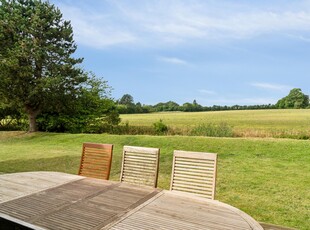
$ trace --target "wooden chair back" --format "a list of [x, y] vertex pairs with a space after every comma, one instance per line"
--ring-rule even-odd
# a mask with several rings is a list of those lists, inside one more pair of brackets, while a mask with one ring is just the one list
[[83, 143], [82, 153], [79, 171], [78, 174], [83, 176], [96, 178], [108, 180], [109, 178], [111, 167], [112, 155], [113, 149], [113, 145], [111, 144], [86, 143]]
[[160, 148], [151, 148], [131, 146], [123, 146], [123, 157], [120, 181], [134, 184], [150, 186], [157, 188], [158, 169], [159, 165], [159, 160]]
[[183, 151], [175, 150], [173, 158], [173, 166], [172, 170], [170, 190], [192, 193], [199, 196], [211, 199], [215, 199], [216, 176], [217, 164], [217, 154], [213, 153], [195, 152]]

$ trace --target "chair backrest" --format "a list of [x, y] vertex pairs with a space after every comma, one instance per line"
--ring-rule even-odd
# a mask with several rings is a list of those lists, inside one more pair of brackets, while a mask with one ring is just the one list
[[78, 174], [83, 176], [96, 178], [100, 179], [104, 179], [108, 180], [109, 178], [111, 166], [113, 148], [113, 144], [109, 144], [87, 143], [83, 143], [83, 146], [81, 159], [80, 166]]
[[195, 152], [183, 151], [175, 150], [173, 158], [173, 166], [172, 170], [170, 190], [174, 190], [184, 192], [192, 193], [199, 196], [211, 199], [215, 198], [216, 177], [217, 159], [217, 154], [213, 153]]
[[120, 181], [134, 184], [150, 186], [157, 187], [158, 169], [160, 149], [158, 148], [151, 148], [131, 146], [124, 146], [123, 151], [123, 157]]

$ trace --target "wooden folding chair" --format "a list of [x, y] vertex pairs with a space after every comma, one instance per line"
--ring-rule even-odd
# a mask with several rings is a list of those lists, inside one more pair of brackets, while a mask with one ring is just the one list
[[87, 143], [83, 143], [82, 155], [78, 174], [83, 176], [96, 178], [108, 180], [109, 178], [111, 166], [113, 148], [113, 144], [109, 144]]
[[217, 154], [212, 153], [196, 152], [183, 151], [175, 150], [173, 158], [173, 166], [172, 170], [170, 190], [192, 193], [199, 196], [211, 199], [215, 198], [216, 179], [217, 161]]
[[151, 148], [131, 146], [124, 146], [123, 151], [123, 157], [120, 181], [134, 184], [150, 186], [157, 188], [158, 169], [160, 149], [158, 148]]

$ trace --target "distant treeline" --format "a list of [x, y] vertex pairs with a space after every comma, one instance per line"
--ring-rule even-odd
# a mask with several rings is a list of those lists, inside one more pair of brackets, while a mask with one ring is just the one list
[[301, 89], [297, 88], [293, 88], [290, 92], [286, 97], [280, 99], [276, 104], [250, 105], [246, 105], [220, 106], [222, 105], [205, 106], [199, 105], [195, 99], [192, 103], [187, 102], [182, 105], [180, 105], [174, 101], [162, 102], [155, 105], [143, 105], [139, 102], [135, 104], [133, 97], [129, 94], [125, 94], [122, 98], [117, 101], [117, 109], [120, 114], [146, 113], [155, 112], [162, 112], [177, 111], [188, 112], [211, 111], [239, 110], [246, 110], [269, 109], [285, 109], [294, 108], [296, 109], [309, 108], [309, 96], [302, 93]]

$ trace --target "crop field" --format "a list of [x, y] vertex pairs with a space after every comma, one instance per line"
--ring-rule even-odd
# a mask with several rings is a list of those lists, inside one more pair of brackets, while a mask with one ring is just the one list
[[150, 126], [161, 119], [169, 128], [179, 130], [185, 133], [189, 129], [202, 124], [222, 124], [224, 123], [231, 127], [233, 131], [233, 136], [238, 137], [280, 137], [302, 139], [310, 139], [310, 109], [288, 109], [286, 110], [254, 110], [232, 111], [200, 112], [168, 112], [144, 114], [127, 114], [121, 115], [122, 122], [123, 124], [127, 123], [134, 126]]
[[114, 143], [113, 158], [111, 176], [111, 180], [119, 180], [123, 146], [128, 145], [150, 147], [157, 147], [161, 149], [160, 162], [159, 182], [158, 187], [169, 189], [173, 149], [218, 153], [218, 167], [216, 199], [232, 205], [246, 212], [259, 221], [303, 229], [309, 229], [310, 209], [310, 195], [309, 191], [310, 179], [310, 140], [259, 138], [227, 138], [180, 136], [117, 135], [97, 134], [71, 134], [39, 133], [29, 134], [22, 132], [0, 132], [0, 173], [7, 173], [30, 171], [58, 171], [76, 174], [78, 170], [82, 144], [84, 142]]

